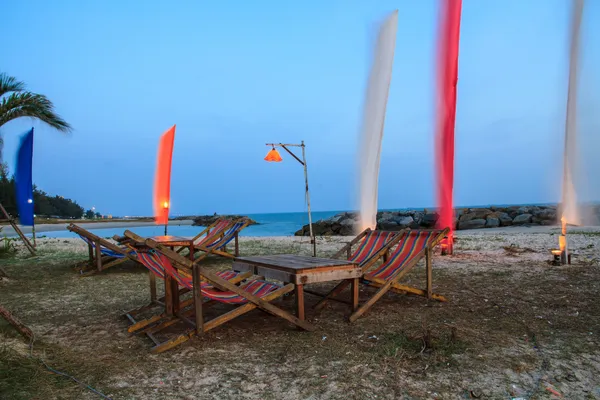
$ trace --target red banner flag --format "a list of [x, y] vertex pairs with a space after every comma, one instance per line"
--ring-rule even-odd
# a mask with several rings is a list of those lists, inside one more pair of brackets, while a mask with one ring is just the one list
[[174, 125], [161, 136], [158, 149], [157, 164], [154, 187], [154, 212], [156, 224], [167, 224], [170, 206], [170, 184], [171, 174], [172, 156], [176, 126]]
[[452, 251], [454, 223], [453, 206], [454, 151], [455, 120], [458, 70], [459, 38], [462, 0], [440, 0], [441, 12], [438, 51], [438, 92], [436, 146], [437, 184], [437, 201], [439, 212], [438, 227], [442, 229], [449, 227], [451, 231], [446, 242], [442, 244], [451, 255]]

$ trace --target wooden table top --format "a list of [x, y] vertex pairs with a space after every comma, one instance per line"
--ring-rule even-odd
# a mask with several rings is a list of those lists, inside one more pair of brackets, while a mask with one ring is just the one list
[[286, 254], [280, 255], [253, 256], [247, 257], [237, 257], [235, 261], [254, 265], [266, 267], [283, 271], [293, 274], [304, 273], [314, 271], [314, 272], [326, 270], [354, 270], [359, 264], [343, 260]]
[[165, 236], [156, 236], [149, 238], [159, 243], [164, 245], [179, 246], [189, 246], [191, 243], [193, 239], [179, 236], [173, 236], [169, 235]]

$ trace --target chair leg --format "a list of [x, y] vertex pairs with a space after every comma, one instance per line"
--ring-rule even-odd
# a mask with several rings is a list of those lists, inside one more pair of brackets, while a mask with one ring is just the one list
[[355, 321], [372, 307], [372, 305], [380, 299], [391, 287], [391, 282], [384, 285], [364, 304], [357, 309], [349, 318], [350, 322], [354, 322]]

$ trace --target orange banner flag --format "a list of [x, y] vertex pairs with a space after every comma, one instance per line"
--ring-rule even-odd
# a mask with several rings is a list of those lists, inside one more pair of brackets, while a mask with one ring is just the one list
[[161, 136], [158, 149], [157, 164], [154, 187], [154, 212], [156, 224], [167, 224], [170, 206], [170, 187], [171, 173], [172, 157], [174, 142], [176, 125], [174, 125]]

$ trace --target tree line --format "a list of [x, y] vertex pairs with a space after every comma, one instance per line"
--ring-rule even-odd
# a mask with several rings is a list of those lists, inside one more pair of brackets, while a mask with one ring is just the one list
[[[84, 214], [84, 208], [79, 205], [75, 201], [59, 196], [51, 196], [34, 186], [33, 193], [34, 213], [38, 216], [43, 216], [65, 218], [81, 218]], [[16, 189], [14, 176], [9, 176], [8, 167], [4, 164], [0, 164], [0, 202], [11, 216], [18, 216], [18, 211], [16, 203]], [[88, 213], [95, 214], [89, 210], [85, 217], [90, 217]]]

